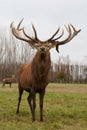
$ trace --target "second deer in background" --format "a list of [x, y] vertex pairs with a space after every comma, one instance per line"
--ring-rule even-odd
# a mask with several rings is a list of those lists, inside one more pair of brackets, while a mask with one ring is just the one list
[[13, 83], [15, 75], [12, 75], [12, 77], [7, 77], [3, 79], [3, 86], [5, 86], [5, 84], [9, 84], [9, 85], [11, 89], [11, 84]]

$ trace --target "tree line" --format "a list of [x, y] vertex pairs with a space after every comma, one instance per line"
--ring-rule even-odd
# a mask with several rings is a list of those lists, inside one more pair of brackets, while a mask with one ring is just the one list
[[54, 77], [54, 82], [58, 82], [71, 83], [87, 83], [87, 66], [83, 65], [80, 65], [76, 63], [77, 64], [71, 64], [69, 57], [70, 56], [62, 57], [64, 56], [58, 58], [58, 62], [54, 65], [54, 69], [55, 69], [53, 73], [53, 76], [51, 77]]
[[33, 49], [27, 44], [22, 41], [20, 41], [13, 37], [10, 31], [8, 31], [5, 29], [6, 30], [2, 30], [0, 33], [0, 82], [2, 82], [2, 79], [5, 77], [12, 77], [10, 76], [15, 75], [16, 79], [14, 80], [17, 81], [18, 73], [18, 69], [19, 71], [20, 66], [26, 63], [30, 62], [30, 61], [34, 55], [35, 54], [35, 50]]
[[[2, 82], [3, 78], [8, 77], [12, 77], [10, 76], [15, 75], [15, 82], [17, 82], [18, 78], [18, 73], [20, 66], [29, 62], [30, 62], [35, 54], [35, 49], [33, 49], [27, 44], [22, 41], [18, 40], [12, 36], [11, 32], [6, 29], [2, 29], [0, 32], [0, 82]], [[76, 65], [71, 64], [69, 57], [69, 56], [64, 57], [62, 56], [63, 57], [58, 57], [56, 64], [52, 63], [51, 68], [51, 82], [71, 82], [86, 83], [87, 81], [87, 67], [83, 65], [74, 64]]]

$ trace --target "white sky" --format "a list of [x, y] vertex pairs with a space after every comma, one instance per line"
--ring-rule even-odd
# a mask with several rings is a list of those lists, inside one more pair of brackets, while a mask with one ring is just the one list
[[5, 26], [9, 28], [10, 23], [13, 21], [15, 22], [15, 26], [24, 16], [23, 26], [30, 28], [32, 23], [34, 24], [38, 33], [38, 35], [41, 40], [45, 40], [49, 38], [56, 30], [59, 27], [57, 26], [61, 26], [63, 27], [68, 24], [71, 23], [78, 29], [82, 29], [82, 31], [71, 41], [67, 44], [59, 47], [60, 49], [59, 48], [60, 53], [58, 54], [54, 48], [51, 52], [52, 56], [52, 60], [55, 61], [57, 60], [58, 56], [62, 55], [65, 56], [69, 55], [70, 59], [73, 61], [81, 63], [82, 61], [84, 64], [87, 59], [87, 17], [87, 0], [0, 0], [0, 28]]

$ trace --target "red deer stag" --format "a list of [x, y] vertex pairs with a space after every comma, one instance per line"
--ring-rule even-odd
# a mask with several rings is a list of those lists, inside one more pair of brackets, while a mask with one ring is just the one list
[[50, 67], [51, 65], [50, 52], [49, 52], [51, 48], [56, 47], [57, 52], [58, 50], [59, 45], [63, 45], [67, 43], [73, 39], [81, 30], [76, 30], [71, 24], [66, 27], [67, 33], [68, 31], [68, 37], [64, 40], [60, 41], [57, 39], [59, 39], [63, 36], [64, 32], [63, 29], [59, 36], [55, 38], [55, 37], [58, 33], [60, 30], [60, 28], [58, 28], [56, 32], [47, 40], [46, 41], [42, 41], [38, 38], [36, 30], [33, 24], [32, 27], [32, 28], [34, 32], [34, 37], [30, 37], [25, 31], [24, 28], [20, 28], [21, 22], [22, 24], [23, 18], [19, 23], [17, 27], [14, 26], [13, 23], [13, 21], [10, 26], [12, 34], [18, 39], [22, 40], [26, 42], [33, 47], [37, 49], [36, 55], [35, 56], [30, 64], [27, 64], [21, 67], [19, 74], [19, 81], [18, 85], [19, 89], [19, 94], [18, 105], [16, 113], [19, 113], [19, 108], [21, 100], [22, 95], [24, 90], [28, 92], [29, 94], [28, 98], [27, 98], [30, 108], [32, 116], [32, 121], [35, 121], [35, 117], [36, 99], [36, 93], [39, 93], [40, 103], [40, 121], [43, 121], [43, 100], [45, 93], [45, 89], [49, 82], [50, 78]]
[[15, 76], [13, 74], [12, 77], [7, 77], [3, 79], [3, 86], [5, 86], [5, 84], [9, 84], [11, 89], [11, 84], [12, 84]]

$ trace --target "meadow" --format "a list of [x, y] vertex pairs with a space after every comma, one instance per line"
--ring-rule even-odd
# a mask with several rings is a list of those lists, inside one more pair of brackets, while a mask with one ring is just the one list
[[44, 122], [40, 122], [39, 119], [39, 100], [38, 95], [37, 93], [37, 98], [36, 117], [36, 121], [32, 123], [31, 115], [29, 106], [27, 100], [28, 93], [26, 92], [24, 92], [20, 108], [20, 112], [17, 116], [16, 114], [16, 110], [18, 97], [18, 91], [17, 84], [13, 84], [11, 89], [7, 84], [4, 88], [1, 83], [0, 88], [0, 130], [87, 130], [87, 84], [52, 84], [52, 83], [47, 86], [46, 93], [44, 99]]

